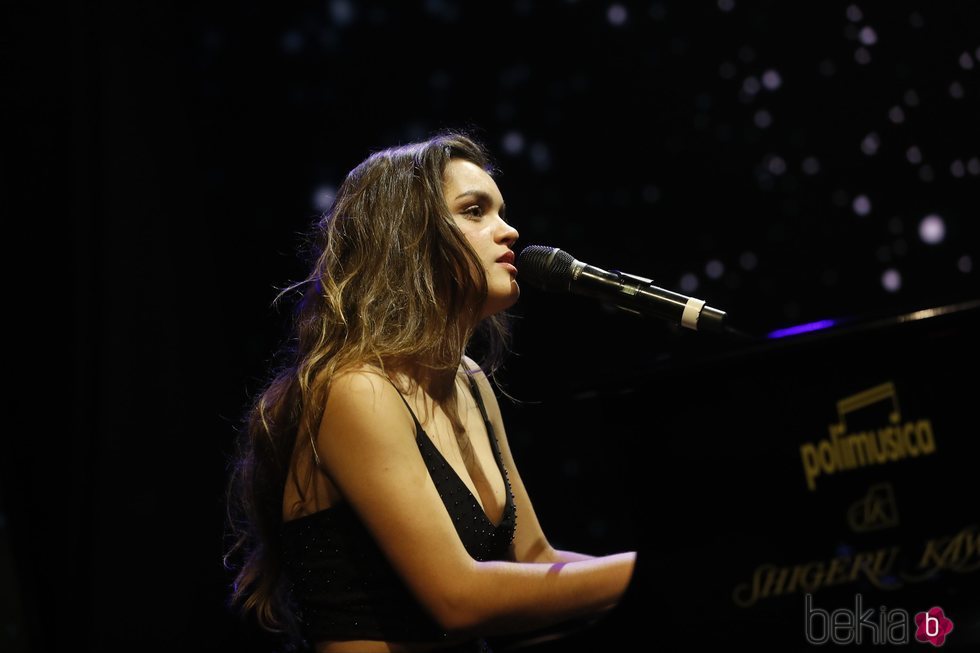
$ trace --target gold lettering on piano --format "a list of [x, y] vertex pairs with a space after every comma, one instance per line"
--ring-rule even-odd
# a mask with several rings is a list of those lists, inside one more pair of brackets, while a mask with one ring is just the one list
[[744, 583], [736, 587], [733, 593], [733, 602], [741, 607], [750, 607], [760, 599], [795, 593], [814, 593], [821, 588], [853, 582], [860, 576], [866, 577], [874, 586], [889, 590], [889, 583], [883, 579], [889, 574], [900, 549], [896, 545], [850, 556], [839, 556], [827, 561], [813, 561], [786, 567], [780, 567], [766, 564], [757, 568], [750, 583]]
[[970, 525], [954, 536], [929, 540], [920, 559], [916, 572], [902, 573], [905, 579], [911, 581], [920, 581], [932, 577], [937, 571], [948, 570], [960, 573], [969, 573], [980, 569], [980, 533], [977, 525]]
[[796, 593], [814, 593], [819, 589], [856, 582], [860, 578], [865, 578], [876, 587], [887, 590], [898, 589], [906, 584], [928, 580], [941, 570], [962, 573], [971, 573], [980, 569], [980, 532], [977, 524], [971, 524], [952, 536], [940, 537], [926, 540], [921, 556], [908, 556], [910, 562], [918, 561], [913, 570], [896, 569], [902, 547], [895, 545], [849, 555], [844, 555], [825, 560], [811, 561], [788, 566], [762, 564], [756, 568], [750, 581], [737, 585], [732, 592], [733, 603], [746, 609], [761, 600]]
[[[935, 453], [936, 447], [931, 420], [925, 419], [902, 422], [896, 391], [893, 382], [888, 382], [837, 401], [838, 422], [828, 426], [830, 438], [800, 445], [800, 452], [806, 484], [810, 491], [815, 491], [817, 478], [826, 474], [832, 475], [838, 472], [873, 465], [881, 465], [911, 457]], [[847, 414], [887, 400], [891, 402], [891, 408], [888, 414], [888, 424], [875, 429], [848, 433]]]

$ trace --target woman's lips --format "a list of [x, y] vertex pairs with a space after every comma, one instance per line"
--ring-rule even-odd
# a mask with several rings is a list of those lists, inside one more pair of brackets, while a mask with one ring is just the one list
[[502, 265], [508, 269], [512, 274], [517, 274], [517, 269], [514, 265], [515, 259], [516, 257], [513, 251], [508, 251], [496, 260], [497, 263]]

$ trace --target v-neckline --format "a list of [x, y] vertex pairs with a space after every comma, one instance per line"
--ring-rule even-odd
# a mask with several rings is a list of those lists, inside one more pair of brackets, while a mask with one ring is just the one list
[[507, 520], [507, 511], [511, 508], [510, 494], [502, 461], [491, 431], [492, 427], [485, 418], [484, 424], [498, 470], [504, 485], [504, 506], [499, 523], [495, 523], [487, 513], [485, 508], [456, 470], [448, 461], [419, 423], [417, 421], [417, 438], [423, 438], [427, 444], [439, 457], [445, 466], [449, 468], [460, 485], [479, 509], [486, 521], [496, 530]]

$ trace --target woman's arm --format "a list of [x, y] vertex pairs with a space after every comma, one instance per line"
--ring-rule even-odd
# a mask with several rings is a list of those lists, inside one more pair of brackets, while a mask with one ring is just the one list
[[554, 549], [548, 541], [538, 520], [529, 496], [521, 478], [511, 452], [498, 402], [488, 379], [473, 360], [464, 356], [464, 364], [475, 377], [490, 421], [497, 439], [510, 480], [519, 517], [513, 545], [513, 551], [515, 559], [522, 562], [544, 562], [551, 563], [574, 562], [593, 559], [592, 555]]
[[553, 549], [552, 547], [551, 552], [551, 558], [546, 562], [572, 562], [592, 559], [596, 556], [576, 552]]
[[564, 563], [476, 562], [465, 550], [417, 448], [413, 420], [394, 387], [377, 372], [362, 370], [339, 374], [332, 381], [316, 443], [322, 466], [364, 523], [394, 567], [418, 599], [441, 625], [451, 631], [474, 631], [485, 635], [504, 634], [542, 627], [608, 610], [618, 601], [630, 582], [636, 555], [629, 553]]
[[476, 563], [480, 570], [469, 578], [472, 583], [466, 602], [454, 615], [458, 619], [449, 626], [454, 629], [477, 631], [484, 635], [505, 634], [541, 628], [563, 622], [595, 615], [613, 609], [627, 588], [635, 565], [635, 552], [627, 552], [568, 563], [536, 563], [488, 562]]

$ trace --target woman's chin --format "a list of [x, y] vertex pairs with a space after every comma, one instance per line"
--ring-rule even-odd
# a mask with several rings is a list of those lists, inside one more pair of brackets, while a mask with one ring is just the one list
[[517, 303], [520, 295], [520, 290], [516, 282], [512, 282], [512, 292], [504, 296], [498, 296], [489, 298], [486, 307], [484, 311], [483, 318], [489, 317], [498, 313], [508, 310]]

